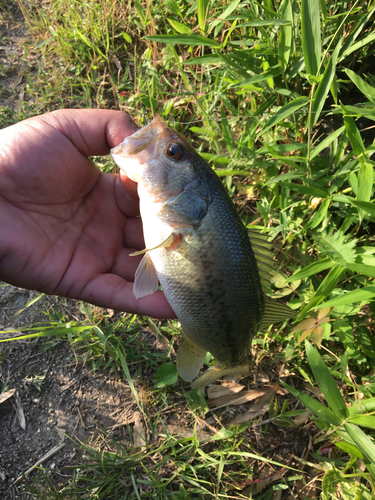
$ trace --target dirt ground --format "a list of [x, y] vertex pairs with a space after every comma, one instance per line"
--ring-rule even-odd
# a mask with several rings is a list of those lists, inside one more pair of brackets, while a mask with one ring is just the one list
[[[78, 363], [68, 342], [63, 340], [45, 342], [41, 339], [6, 342], [0, 345], [0, 385], [7, 391], [17, 391], [0, 405], [0, 429], [1, 435], [0, 458], [0, 499], [23, 498], [17, 486], [10, 491], [8, 490], [21, 474], [25, 472], [61, 442], [57, 429], [62, 431], [73, 440], [88, 443], [93, 441], [102, 435], [103, 429], [117, 440], [127, 443], [123, 427], [133, 421], [135, 405], [128, 386], [116, 380], [116, 377], [107, 373], [93, 373], [89, 366]], [[5, 330], [16, 329], [46, 319], [41, 311], [51, 308], [68, 308], [73, 312], [77, 307], [75, 302], [53, 297], [45, 297], [13, 319], [9, 319], [37, 294], [4, 284], [0, 289], [0, 329]], [[65, 438], [62, 448], [42, 465], [51, 469], [77, 463], [82, 451], [69, 438]], [[21, 427], [19, 406], [23, 411], [25, 422], [25, 428]], [[21, 334], [10, 332], [1, 335], [1, 339]], [[63, 483], [64, 474], [57, 474]]]

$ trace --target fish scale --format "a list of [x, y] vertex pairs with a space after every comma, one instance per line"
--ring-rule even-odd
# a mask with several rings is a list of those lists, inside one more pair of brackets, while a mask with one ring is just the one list
[[151, 123], [128, 138], [110, 152], [116, 163], [138, 186], [146, 249], [138, 253], [145, 253], [135, 276], [134, 291], [137, 298], [155, 292], [159, 281], [167, 299], [184, 329], [177, 356], [177, 368], [181, 377], [190, 382], [197, 376], [208, 351], [215, 357], [215, 364], [193, 383], [193, 387], [202, 387], [224, 375], [248, 374], [249, 370], [249, 355], [253, 336], [264, 326], [294, 316], [289, 308], [266, 297], [264, 290], [273, 263], [268, 242], [258, 233], [248, 233], [219, 178], [182, 135], [169, 128], [160, 117], [156, 117]]

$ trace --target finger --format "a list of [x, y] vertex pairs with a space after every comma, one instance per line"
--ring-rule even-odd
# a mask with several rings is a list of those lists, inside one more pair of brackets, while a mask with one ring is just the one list
[[120, 173], [116, 178], [115, 191], [115, 196], [117, 204], [119, 208], [123, 213], [129, 217], [135, 217], [139, 215], [139, 200], [137, 192], [137, 184], [132, 181], [124, 174]]
[[45, 122], [65, 135], [76, 147], [84, 156], [99, 155], [105, 155], [109, 154], [109, 150], [120, 143], [126, 137], [134, 133], [138, 128], [130, 116], [123, 112], [119, 111], [99, 109], [83, 109], [77, 110], [67, 109], [63, 109], [39, 116], [37, 119]]
[[145, 248], [142, 225], [142, 221], [140, 217], [134, 218], [128, 218], [126, 224], [124, 238], [124, 246], [128, 249], [132, 249], [132, 251], [139, 250]]
[[114, 274], [101, 274], [88, 283], [79, 296], [73, 296], [71, 297], [89, 302], [98, 306], [136, 314], [146, 315], [157, 318], [173, 319], [177, 317], [168, 303], [163, 292], [158, 291], [153, 294], [140, 299], [136, 299], [133, 294], [133, 284], [128, 282]]

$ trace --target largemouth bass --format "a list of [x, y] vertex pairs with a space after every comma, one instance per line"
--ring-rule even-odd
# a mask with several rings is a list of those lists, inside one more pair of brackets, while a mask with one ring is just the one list
[[167, 299], [184, 329], [177, 355], [177, 370], [184, 380], [190, 382], [198, 375], [208, 351], [215, 357], [215, 364], [193, 383], [193, 387], [203, 387], [225, 375], [249, 374], [249, 356], [253, 335], [266, 326], [294, 316], [289, 308], [266, 297], [264, 292], [273, 263], [272, 246], [259, 232], [248, 232], [220, 180], [214, 172], [192, 147], [183, 135], [169, 128], [161, 117], [156, 117], [152, 122], [129, 137], [110, 151], [114, 161], [133, 181], [137, 182], [146, 249], [133, 255], [145, 253], [135, 274], [134, 293], [136, 299], [153, 293], [160, 283]]

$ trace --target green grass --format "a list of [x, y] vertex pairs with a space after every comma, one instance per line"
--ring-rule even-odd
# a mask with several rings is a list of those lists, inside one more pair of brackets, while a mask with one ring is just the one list
[[[280, 272], [270, 293], [276, 297], [286, 297], [296, 312], [296, 321], [282, 329], [271, 329], [255, 338], [259, 360], [265, 357], [275, 366], [286, 366], [291, 394], [311, 410], [319, 433], [314, 439], [309, 461], [322, 477], [322, 498], [334, 498], [340, 484], [342, 498], [374, 498], [375, 490], [371, 476], [375, 471], [374, 433], [375, 351], [373, 315], [375, 311], [375, 259], [374, 144], [370, 128], [375, 118], [375, 81], [371, 71], [374, 54], [375, 2], [323, 2], [304, 0], [223, 2], [200, 0], [192, 3], [182, 0], [120, 2], [93, 0], [53, 0], [48, 4], [18, 1], [33, 36], [25, 53], [37, 54], [36, 73], [30, 74], [19, 114], [3, 109], [4, 124], [60, 107], [105, 107], [125, 110], [142, 125], [143, 106], [149, 119], [157, 112], [188, 137], [223, 179], [246, 224], [254, 223], [272, 238], [279, 248]], [[248, 453], [258, 454], [240, 438], [246, 429], [228, 429], [227, 437], [203, 445], [196, 437], [180, 439], [170, 436], [146, 447], [144, 452], [131, 453], [116, 442], [113, 449], [99, 456], [95, 450], [87, 450], [91, 458], [66, 490], [53, 494], [54, 485], [39, 498], [248, 498], [246, 486], [234, 493], [226, 484], [250, 484], [259, 456], [249, 466]], [[176, 391], [187, 403], [188, 411], [201, 415], [208, 412], [197, 395], [187, 397], [174, 382], [174, 371], [160, 372], [156, 388], [151, 377], [172, 359], [174, 336], [179, 332], [176, 323], [163, 324], [161, 332], [172, 348], [160, 356], [139, 340], [139, 319], [130, 316], [114, 322], [98, 316], [88, 307], [86, 321], [80, 324], [49, 316], [47, 326], [35, 327], [36, 335], [66, 336], [84, 361], [96, 368], [115, 370], [130, 384], [135, 375], [147, 381], [153, 406], [162, 409], [167, 403], [167, 395]], [[318, 383], [328, 406], [298, 389], [301, 380]], [[318, 453], [320, 443], [334, 443], [338, 459], [327, 461]], [[277, 487], [269, 486], [256, 498], [271, 498]], [[270, 416], [272, 422], [284, 414], [291, 406]], [[291, 484], [283, 478], [277, 484], [287, 491]], [[157, 434], [155, 417], [145, 416]], [[292, 425], [289, 415], [282, 422]], [[173, 462], [166, 473], [162, 467]], [[149, 461], [155, 455], [157, 466]], [[127, 363], [132, 362], [131, 377]]]

